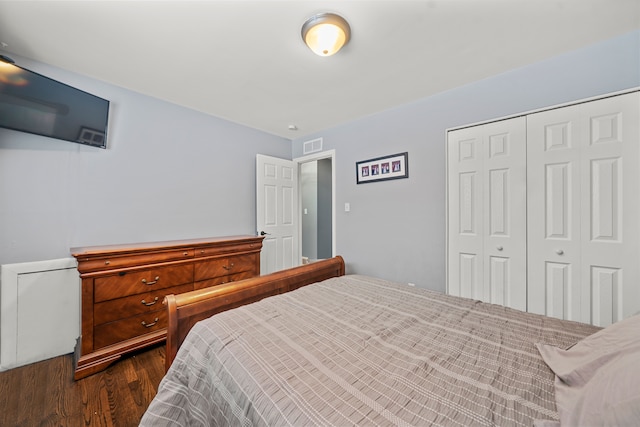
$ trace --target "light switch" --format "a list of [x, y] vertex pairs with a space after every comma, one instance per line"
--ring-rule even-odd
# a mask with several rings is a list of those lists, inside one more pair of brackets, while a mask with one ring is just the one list
[[348, 203], [345, 203], [344, 207], [344, 211], [346, 212], [350, 212], [350, 203], [346, 202]]

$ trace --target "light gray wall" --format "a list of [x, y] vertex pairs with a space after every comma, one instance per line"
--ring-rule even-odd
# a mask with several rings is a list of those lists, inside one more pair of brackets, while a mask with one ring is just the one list
[[[404, 282], [415, 282], [418, 286], [445, 291], [445, 132], [449, 128], [640, 86], [640, 30], [629, 34], [461, 87], [400, 107], [295, 140], [293, 146], [293, 157], [302, 156], [302, 142], [322, 137], [325, 150], [335, 149], [337, 220], [336, 253], [345, 257], [348, 273], [361, 273]], [[409, 152], [409, 178], [405, 179], [356, 185], [355, 162], [405, 151]], [[344, 202], [350, 202], [351, 212], [344, 212]], [[376, 97], [373, 91], [362, 96]]]
[[257, 153], [291, 159], [291, 142], [287, 140], [59, 69], [12, 55], [17, 64], [111, 101], [108, 148], [104, 150], [0, 128], [0, 264], [70, 257], [70, 247], [243, 234], [255, 234], [255, 157]]

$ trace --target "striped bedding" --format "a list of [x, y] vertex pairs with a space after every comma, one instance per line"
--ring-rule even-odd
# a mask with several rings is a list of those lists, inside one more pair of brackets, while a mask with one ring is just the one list
[[448, 426], [532, 426], [535, 420], [558, 420], [554, 396], [554, 375], [543, 362], [534, 344], [541, 343], [567, 347], [600, 329], [593, 326], [555, 319], [360, 275], [348, 275], [327, 280], [216, 315], [197, 324], [190, 332], [141, 422], [142, 426], [311, 426], [383, 426], [387, 425], [408, 426], [443, 425]]

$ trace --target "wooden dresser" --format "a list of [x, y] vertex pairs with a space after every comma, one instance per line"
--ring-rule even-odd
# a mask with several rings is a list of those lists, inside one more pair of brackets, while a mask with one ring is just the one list
[[71, 248], [71, 254], [77, 259], [81, 280], [81, 335], [76, 346], [75, 359], [75, 379], [79, 379], [102, 370], [126, 353], [138, 350], [165, 340], [166, 336], [166, 310], [162, 303], [165, 295], [181, 293], [260, 275], [260, 255], [263, 237], [249, 236], [222, 237], [134, 244]]

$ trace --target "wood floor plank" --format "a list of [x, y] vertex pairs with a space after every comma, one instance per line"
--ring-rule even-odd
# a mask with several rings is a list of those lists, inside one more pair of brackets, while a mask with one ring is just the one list
[[0, 425], [14, 425], [17, 421], [17, 406], [20, 380], [21, 372], [11, 370], [0, 374], [0, 401], [0, 408], [3, 408], [0, 412]]
[[33, 412], [38, 412], [38, 416], [45, 418], [47, 414], [43, 412], [46, 390], [43, 386], [47, 378], [46, 371], [46, 363], [40, 362], [33, 364], [33, 369], [31, 373], [25, 372], [21, 375], [19, 389], [20, 399], [17, 403], [18, 419], [18, 424], [27, 426]]
[[161, 379], [164, 375], [165, 368], [154, 363], [153, 360], [164, 359], [164, 354], [165, 346], [154, 349], [148, 352], [132, 358], [132, 363], [137, 373], [138, 389], [137, 394], [139, 401], [137, 402], [141, 410], [140, 416], [142, 416], [148, 405], [146, 402], [150, 402], [157, 393], [159, 383], [156, 378]]
[[[113, 380], [113, 386], [109, 388], [112, 390], [111, 401], [111, 412], [114, 416], [114, 421], [120, 419], [139, 419], [139, 404], [136, 402], [139, 395], [137, 392], [137, 387], [131, 387], [131, 383], [137, 383], [137, 377], [131, 361], [132, 357], [122, 361], [121, 375], [114, 375], [109, 379]], [[138, 396], [134, 396], [133, 393]]]
[[17, 368], [0, 373], [0, 426], [17, 426], [122, 427], [137, 426], [141, 417], [155, 395], [159, 384], [164, 374], [164, 346], [160, 345], [147, 350], [122, 359], [105, 370], [77, 381], [73, 381], [73, 359], [71, 354]]
[[67, 365], [64, 358], [55, 358], [50, 361], [52, 363], [42, 364], [47, 367], [46, 374], [47, 380], [40, 386], [45, 390], [44, 411], [45, 419], [51, 419], [55, 420], [58, 416], [64, 417], [68, 417], [67, 409], [65, 406], [64, 392], [65, 388], [59, 385], [66, 385], [69, 372], [65, 367]]

